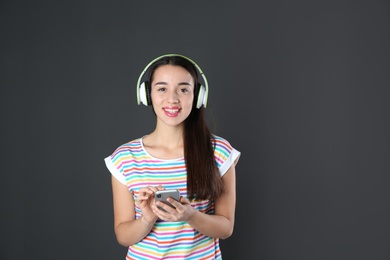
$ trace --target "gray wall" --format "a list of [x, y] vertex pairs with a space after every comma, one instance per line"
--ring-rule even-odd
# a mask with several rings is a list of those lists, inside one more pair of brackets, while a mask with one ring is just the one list
[[232, 237], [221, 242], [225, 259], [309, 259], [390, 259], [390, 229], [389, 149], [390, 39], [390, 5], [388, 1], [218, 1], [48, 1], [0, 1], [1, 101], [1, 208], [0, 259], [124, 259], [126, 249], [118, 245], [114, 237], [110, 177], [102, 160], [119, 145], [153, 130], [154, 118], [150, 108], [136, 106], [135, 84], [140, 71], [153, 58], [164, 53], [182, 53], [196, 60], [205, 72], [210, 84], [208, 119], [214, 132], [228, 139], [242, 154], [237, 170], [237, 206], [235, 232]]

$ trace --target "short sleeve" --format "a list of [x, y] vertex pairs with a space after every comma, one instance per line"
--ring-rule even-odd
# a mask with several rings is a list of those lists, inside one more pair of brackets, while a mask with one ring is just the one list
[[214, 136], [215, 147], [214, 152], [215, 159], [221, 176], [222, 177], [228, 170], [233, 164], [236, 165], [240, 157], [241, 153], [230, 145], [230, 143], [226, 140], [220, 137]]
[[106, 166], [112, 175], [120, 182], [125, 185], [127, 185], [126, 182], [125, 177], [123, 173], [123, 169], [119, 168], [115, 166], [113, 160], [113, 156], [111, 155], [104, 159]]

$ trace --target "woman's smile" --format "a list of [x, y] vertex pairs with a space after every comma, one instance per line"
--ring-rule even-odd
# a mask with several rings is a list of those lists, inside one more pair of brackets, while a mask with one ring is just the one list
[[181, 108], [176, 106], [174, 107], [164, 107], [163, 109], [166, 115], [170, 117], [174, 117], [178, 116], [178, 115], [181, 110]]

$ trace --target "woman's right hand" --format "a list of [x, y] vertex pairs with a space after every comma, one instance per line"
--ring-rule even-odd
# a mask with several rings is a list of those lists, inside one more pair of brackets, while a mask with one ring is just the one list
[[158, 217], [157, 216], [153, 211], [151, 207], [154, 202], [154, 193], [159, 190], [164, 190], [164, 188], [160, 185], [156, 187], [152, 186], [150, 186], [144, 187], [139, 190], [139, 194], [136, 201], [138, 205], [142, 212], [142, 215], [144, 219], [147, 223], [155, 223]]
[[[113, 201], [114, 207], [114, 226], [117, 239], [120, 244], [127, 247], [141, 241], [150, 232], [158, 217], [152, 212], [151, 207], [154, 203], [154, 192], [160, 189], [163, 189], [162, 186], [156, 187], [144, 187], [137, 192], [136, 197], [129, 191], [127, 186], [118, 181], [113, 175], [112, 178]], [[141, 218], [136, 219], [135, 205], [140, 210]]]

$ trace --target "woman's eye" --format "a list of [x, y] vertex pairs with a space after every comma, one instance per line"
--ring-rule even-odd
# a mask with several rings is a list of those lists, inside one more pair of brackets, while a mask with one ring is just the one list
[[190, 91], [188, 89], [184, 88], [179, 91], [184, 94], [184, 93], [188, 93]]
[[165, 87], [161, 87], [156, 90], [159, 92], [163, 92], [167, 89]]

